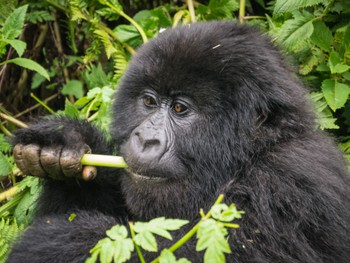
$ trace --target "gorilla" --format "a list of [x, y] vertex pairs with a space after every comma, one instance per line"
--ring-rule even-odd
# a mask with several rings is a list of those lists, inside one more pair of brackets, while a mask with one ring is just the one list
[[[144, 221], [161, 216], [191, 220], [190, 225], [198, 222], [200, 209], [208, 210], [220, 194], [224, 194], [226, 204], [235, 203], [239, 210], [245, 210], [239, 229], [230, 229], [229, 238], [232, 254], [227, 255], [227, 262], [315, 262], [350, 262], [350, 179], [344, 159], [332, 140], [317, 128], [313, 111], [306, 97], [306, 90], [287, 65], [284, 58], [268, 37], [251, 27], [228, 22], [212, 22], [188, 25], [167, 30], [140, 48], [130, 63], [116, 94], [110, 130], [110, 140], [95, 127], [84, 121], [61, 117], [44, 118], [26, 129], [17, 130], [13, 139], [14, 152], [17, 164], [25, 173], [45, 178], [44, 188], [33, 224], [26, 230], [14, 247], [8, 262], [83, 262], [89, 255], [89, 250], [105, 235], [105, 231], [117, 223], [127, 225], [128, 221]], [[86, 170], [80, 163], [81, 155], [89, 151], [98, 154], [111, 154], [124, 156], [128, 169], [97, 168], [97, 177], [92, 180], [81, 174]], [[193, 262], [203, 262], [203, 254], [195, 252], [195, 238], [175, 252], [177, 256], [186, 257]], [[185, 233], [181, 230], [174, 233], [176, 240]], [[162, 238], [160, 248], [166, 247], [170, 244]], [[72, 212], [77, 217], [71, 222], [67, 219]], [[150, 253], [144, 256], [149, 260], [156, 257]]]

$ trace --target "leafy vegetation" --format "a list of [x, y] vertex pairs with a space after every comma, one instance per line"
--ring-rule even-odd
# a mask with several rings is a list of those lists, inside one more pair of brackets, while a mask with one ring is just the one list
[[[138, 47], [166, 28], [201, 21], [220, 19], [232, 20], [257, 26], [267, 33], [285, 53], [306, 85], [310, 87], [310, 97], [318, 114], [320, 127], [337, 137], [342, 148], [350, 160], [350, 101], [350, 2], [346, 0], [278, 0], [274, 1], [254, 0], [222, 0], [184, 1], [166, 0], [162, 1], [90, 0], [0, 0], [0, 190], [0, 262], [4, 262], [13, 238], [30, 222], [35, 208], [35, 201], [40, 193], [40, 179], [23, 176], [14, 164], [11, 148], [6, 139], [15, 128], [23, 127], [36, 116], [51, 114], [62, 114], [94, 122], [107, 132], [110, 119], [108, 115], [112, 97], [132, 55], [136, 52]], [[107, 262], [114, 258], [119, 248], [113, 251], [115, 240], [124, 239], [121, 259], [128, 259], [127, 251], [155, 248], [155, 244], [146, 238], [155, 234], [166, 233], [169, 229], [158, 229], [152, 233], [152, 221], [144, 224], [134, 224], [135, 237], [131, 237], [123, 227], [115, 227], [107, 233], [108, 241], [101, 241], [92, 251], [92, 258], [99, 257]], [[205, 257], [223, 262], [225, 253], [230, 253], [230, 248], [224, 244], [225, 238], [211, 248], [207, 246], [209, 240], [226, 236], [224, 219], [216, 217], [201, 222], [211, 233], [206, 232], [200, 227], [196, 230], [198, 239], [197, 251], [205, 251]], [[177, 262], [170, 249], [161, 251], [160, 262]]]

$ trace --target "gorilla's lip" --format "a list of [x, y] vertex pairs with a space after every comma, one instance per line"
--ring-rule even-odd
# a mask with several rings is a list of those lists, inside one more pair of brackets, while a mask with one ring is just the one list
[[126, 170], [127, 172], [130, 177], [137, 182], [141, 181], [156, 182], [162, 182], [167, 180], [167, 178], [163, 177], [152, 176], [140, 174], [132, 171], [133, 170], [127, 169]]

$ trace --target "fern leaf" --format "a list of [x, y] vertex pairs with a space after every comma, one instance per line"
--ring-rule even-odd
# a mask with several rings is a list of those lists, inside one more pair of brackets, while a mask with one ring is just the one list
[[2, 31], [4, 38], [9, 40], [17, 38], [21, 33], [23, 27], [28, 5], [24, 5], [14, 10], [9, 16], [6, 20], [3, 26]]
[[274, 15], [279, 15], [283, 13], [290, 12], [292, 12], [301, 8], [303, 8], [313, 6], [321, 3], [326, 5], [330, 3], [330, 1], [328, 0], [276, 0], [275, 6], [274, 9]]
[[6, 260], [10, 251], [10, 249], [13, 243], [20, 233], [23, 231], [24, 227], [23, 225], [18, 225], [16, 221], [10, 221], [9, 219], [5, 220], [3, 217], [0, 221], [0, 262], [6, 262]]
[[125, 52], [123, 48], [119, 45], [117, 45], [116, 51], [113, 55], [114, 63], [114, 79], [119, 79], [124, 73], [128, 64], [128, 60]]
[[74, 21], [86, 20], [86, 15], [83, 13], [86, 9], [87, 5], [83, 1], [75, 0], [69, 0], [69, 5], [71, 13], [71, 20]]
[[100, 39], [103, 44], [105, 48], [105, 51], [108, 59], [109, 58], [118, 50], [113, 46], [113, 44], [110, 39], [108, 34], [104, 31], [97, 29], [95, 31], [94, 29], [94, 34]]

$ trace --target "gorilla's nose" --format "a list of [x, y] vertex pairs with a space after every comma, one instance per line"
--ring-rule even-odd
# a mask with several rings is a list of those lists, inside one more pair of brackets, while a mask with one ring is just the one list
[[129, 158], [142, 164], [149, 164], [154, 162], [158, 162], [161, 157], [162, 157], [166, 150], [167, 140], [165, 131], [159, 130], [153, 128], [149, 128], [143, 127], [145, 128], [140, 128], [134, 131], [134, 133], [132, 134], [127, 147], [128, 157]]

